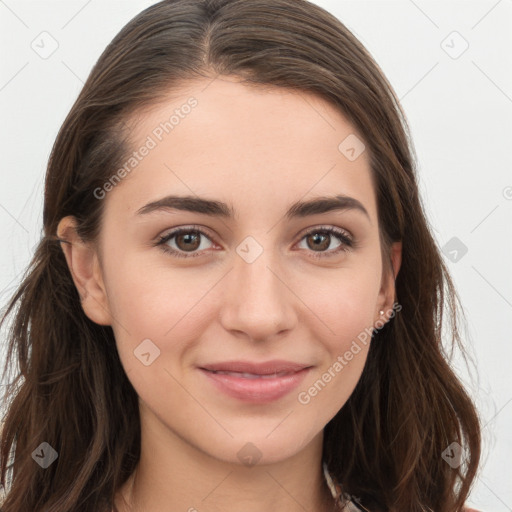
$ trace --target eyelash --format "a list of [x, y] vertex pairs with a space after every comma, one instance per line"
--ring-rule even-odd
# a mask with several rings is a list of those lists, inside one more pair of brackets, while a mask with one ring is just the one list
[[[351, 237], [347, 236], [346, 232], [338, 228], [330, 226], [321, 226], [304, 233], [299, 242], [311, 234], [318, 233], [333, 235], [338, 238], [341, 243], [339, 247], [330, 251], [322, 251], [318, 252], [312, 251], [311, 257], [316, 258], [320, 258], [331, 257], [337, 255], [341, 252], [349, 252], [357, 247], [357, 243]], [[189, 254], [184, 254], [183, 251], [178, 251], [165, 245], [171, 239], [182, 234], [191, 233], [200, 234], [210, 239], [209, 235], [199, 227], [191, 226], [177, 229], [165, 235], [160, 237], [154, 245], [159, 247], [165, 252], [179, 258], [191, 258], [204, 255], [200, 252], [196, 252]]]

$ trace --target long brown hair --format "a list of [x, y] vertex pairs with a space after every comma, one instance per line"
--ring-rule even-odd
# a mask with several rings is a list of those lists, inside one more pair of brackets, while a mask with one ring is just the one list
[[[130, 151], [128, 120], [191, 79], [233, 75], [249, 83], [315, 93], [335, 106], [362, 135], [370, 157], [373, 182], [375, 186], [384, 262], [394, 241], [403, 241], [402, 264], [396, 280], [396, 299], [403, 309], [375, 334], [361, 378], [349, 400], [325, 428], [323, 455], [330, 471], [346, 491], [371, 510], [455, 512], [461, 510], [476, 475], [480, 456], [480, 421], [474, 405], [449, 364], [445, 343], [462, 348], [459, 331], [460, 301], [427, 222], [418, 192], [414, 151], [404, 113], [389, 82], [365, 48], [339, 20], [321, 8], [304, 0], [164, 0], [144, 10], [126, 25], [101, 54], [57, 136], [47, 168], [43, 215], [44, 233], [19, 288], [10, 301], [0, 325], [13, 313], [4, 377], [16, 356], [18, 368], [6, 394], [8, 407], [1, 435], [1, 483], [8, 491], [2, 505], [2, 512], [80, 512], [108, 509], [116, 492], [132, 473], [140, 456], [140, 422], [137, 396], [120, 363], [111, 326], [96, 325], [85, 315], [56, 233], [59, 220], [68, 215], [76, 216], [79, 236], [85, 241], [94, 241], [100, 232], [103, 202], [93, 192], [111, 178]], [[58, 453], [58, 460], [43, 470], [33, 455], [45, 441]], [[442, 454], [450, 446], [462, 446], [466, 455], [461, 465], [448, 464]], [[442, 323], [445, 310], [451, 315], [448, 341]]]

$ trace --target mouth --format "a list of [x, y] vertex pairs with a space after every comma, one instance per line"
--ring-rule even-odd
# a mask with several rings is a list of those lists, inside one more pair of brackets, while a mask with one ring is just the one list
[[218, 371], [214, 370], [205, 370], [218, 375], [230, 375], [234, 377], [244, 378], [249, 379], [274, 379], [279, 377], [283, 377], [288, 375], [292, 375], [297, 372], [282, 372], [270, 374], [257, 374], [245, 372]]
[[295, 365], [293, 369], [281, 369], [277, 371], [269, 366], [251, 371], [236, 371], [232, 369], [215, 369], [204, 367], [197, 368], [207, 377], [209, 383], [229, 397], [245, 402], [262, 404], [272, 402], [284, 397], [297, 387], [313, 366]]
[[206, 370], [220, 373], [224, 372], [231, 373], [244, 374], [260, 376], [280, 374], [291, 374], [311, 366], [311, 365], [282, 360], [275, 360], [260, 362], [259, 363], [251, 361], [227, 361], [202, 365], [201, 368]]

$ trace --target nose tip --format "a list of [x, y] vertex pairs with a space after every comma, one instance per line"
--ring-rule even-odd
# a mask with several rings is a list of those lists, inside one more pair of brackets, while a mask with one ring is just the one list
[[228, 286], [223, 295], [220, 317], [225, 329], [244, 333], [252, 339], [262, 340], [292, 328], [295, 321], [295, 315], [293, 309], [293, 295], [288, 289], [283, 280], [271, 266], [270, 252], [264, 251], [262, 246], [252, 237], [248, 237], [238, 246], [237, 251], [242, 253], [233, 270], [228, 277]]

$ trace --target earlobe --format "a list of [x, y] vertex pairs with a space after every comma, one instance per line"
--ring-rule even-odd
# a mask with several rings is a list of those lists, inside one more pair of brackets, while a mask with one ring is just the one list
[[100, 266], [98, 256], [95, 247], [91, 244], [84, 242], [78, 235], [76, 231], [76, 217], [69, 216], [61, 219], [57, 228], [57, 235], [61, 242], [61, 248], [64, 254], [73, 280], [81, 299], [82, 308], [89, 319], [100, 325], [111, 325], [111, 318]]

